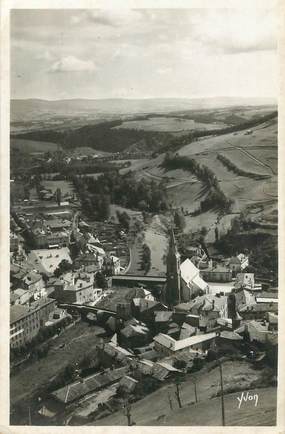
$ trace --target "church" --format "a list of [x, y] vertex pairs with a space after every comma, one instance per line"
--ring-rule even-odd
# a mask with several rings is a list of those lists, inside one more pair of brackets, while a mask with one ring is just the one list
[[169, 248], [167, 256], [166, 285], [164, 295], [164, 301], [170, 308], [180, 303], [187, 302], [194, 298], [196, 296], [209, 292], [209, 285], [201, 278], [199, 269], [188, 258], [181, 263], [180, 259], [180, 255], [178, 251], [173, 228], [170, 232], [170, 237]]

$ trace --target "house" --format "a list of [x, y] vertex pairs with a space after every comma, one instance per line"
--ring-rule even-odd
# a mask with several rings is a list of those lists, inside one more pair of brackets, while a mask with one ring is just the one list
[[190, 337], [196, 334], [197, 329], [189, 324], [185, 322], [184, 324], [183, 322], [181, 329], [179, 339], [180, 340]]
[[134, 393], [137, 388], [138, 384], [139, 384], [138, 381], [131, 377], [127, 375], [124, 375], [119, 382], [119, 388], [128, 393]]
[[47, 320], [48, 320], [49, 314], [55, 310], [56, 304], [55, 300], [49, 298], [45, 298], [32, 303], [29, 306], [25, 305], [14, 305], [10, 307], [10, 344], [11, 348], [17, 348], [21, 347], [32, 340], [38, 333], [41, 327], [43, 327]]
[[248, 256], [247, 256], [242, 253], [241, 253], [234, 257], [231, 257], [229, 261], [228, 260], [228, 265], [229, 267], [232, 271], [234, 273], [242, 272], [245, 268], [247, 268], [249, 264], [249, 260]]
[[201, 317], [201, 316], [214, 319], [221, 317], [227, 317], [227, 296], [222, 296], [206, 294], [197, 297], [193, 300], [187, 303], [182, 303], [176, 306], [175, 307], [175, 311], [183, 311], [189, 314], [195, 315]]
[[154, 363], [152, 371], [152, 377], [160, 381], [162, 381], [168, 378], [173, 374], [180, 372], [182, 372], [178, 369], [177, 369], [170, 364], [165, 361], [161, 361]]
[[254, 341], [265, 344], [265, 343], [269, 343], [276, 344], [278, 339], [278, 335], [276, 331], [269, 330], [269, 326], [268, 322], [264, 321], [257, 321], [253, 320], [246, 324], [246, 328], [248, 332], [250, 340], [250, 341]]
[[244, 306], [250, 306], [257, 303], [256, 302], [255, 296], [248, 291], [244, 289], [243, 289], [234, 293], [234, 295], [236, 302], [236, 308], [239, 312]]
[[127, 361], [129, 361], [136, 356], [134, 354], [131, 350], [128, 349], [128, 350], [122, 347], [115, 342], [110, 341], [104, 345], [104, 350], [103, 348], [104, 354], [105, 354], [110, 357], [110, 361], [112, 362], [117, 361], [121, 363], [122, 363], [126, 360]]
[[[50, 394], [49, 399], [58, 405], [58, 411], [63, 411], [70, 405], [76, 403], [80, 399], [90, 394], [103, 389], [117, 382], [128, 373], [128, 367], [122, 367], [120, 368], [111, 370], [111, 369], [106, 370], [102, 372], [96, 373], [87, 377], [79, 379], [55, 391]], [[51, 402], [48, 403], [51, 405]]]
[[13, 304], [19, 304], [23, 305], [28, 303], [32, 297], [32, 295], [30, 291], [19, 288], [12, 292], [10, 299], [12, 305]]
[[54, 290], [53, 296], [58, 302], [63, 303], [70, 303], [85, 304], [91, 302], [96, 301], [102, 293], [102, 288], [95, 288], [94, 274], [91, 274], [83, 272], [78, 272], [76, 273], [67, 273], [60, 279], [54, 283], [55, 292]]
[[87, 268], [91, 266], [95, 267], [95, 271], [99, 271], [102, 267], [103, 262], [97, 254], [93, 253], [85, 253], [81, 254], [75, 259], [74, 266], [79, 268], [82, 267], [86, 270]]
[[250, 305], [246, 305], [239, 309], [239, 313], [244, 320], [257, 319], [263, 319], [266, 315], [268, 312], [273, 313], [278, 313], [278, 303], [273, 303], [269, 302], [271, 303], [257, 303]]
[[207, 282], [219, 282], [223, 283], [232, 281], [232, 270], [228, 267], [218, 264], [217, 265], [211, 268], [204, 269], [200, 270], [200, 274], [203, 279]]
[[254, 291], [255, 289], [255, 284], [254, 273], [238, 273], [236, 277], [236, 280], [234, 286], [237, 289], [244, 289]]
[[132, 321], [128, 324], [122, 329], [121, 329], [119, 334], [120, 338], [119, 339], [120, 345], [127, 348], [131, 348], [140, 347], [148, 344], [151, 340], [151, 339], [148, 327], [142, 323], [136, 323]]
[[34, 271], [20, 270], [18, 273], [14, 274], [11, 280], [20, 287], [22, 287], [27, 290], [33, 292], [41, 291], [44, 287], [45, 285], [42, 276], [38, 272]]
[[133, 315], [137, 319], [146, 323], [154, 323], [155, 316], [155, 312], [159, 310], [166, 311], [167, 309], [168, 308], [161, 303], [157, 301], [148, 300], [144, 298], [140, 298], [138, 299], [136, 298], [132, 300], [131, 307]]
[[162, 332], [167, 332], [169, 325], [172, 320], [173, 312], [171, 311], [156, 311], [154, 312], [155, 316], [155, 328], [157, 333]]
[[216, 332], [214, 332], [204, 334], [192, 336], [188, 338], [180, 340], [176, 340], [169, 336], [161, 333], [154, 337], [155, 347], [156, 350], [164, 354], [169, 355], [173, 354], [180, 351], [187, 349], [196, 351], [203, 352], [207, 351], [210, 347], [211, 342], [215, 340], [216, 336]]

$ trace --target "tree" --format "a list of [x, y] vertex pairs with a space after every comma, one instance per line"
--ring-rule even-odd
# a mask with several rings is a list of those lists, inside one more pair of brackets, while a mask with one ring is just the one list
[[65, 259], [63, 259], [59, 264], [57, 268], [55, 269], [54, 273], [55, 277], [58, 277], [63, 274], [67, 272], [72, 270], [72, 264]]
[[181, 231], [183, 231], [185, 227], [186, 223], [185, 222], [185, 218], [182, 212], [180, 211], [175, 211], [174, 216], [174, 223], [177, 228]]
[[61, 204], [61, 196], [62, 198], [61, 189], [59, 188], [57, 188], [56, 193], [56, 201], [59, 207]]

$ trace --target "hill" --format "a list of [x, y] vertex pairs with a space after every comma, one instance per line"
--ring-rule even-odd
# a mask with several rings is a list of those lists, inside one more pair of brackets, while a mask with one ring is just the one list
[[122, 114], [155, 113], [159, 112], [164, 113], [175, 111], [216, 107], [246, 106], [276, 105], [276, 101], [271, 98], [237, 98], [222, 97], [218, 98], [156, 98], [134, 99], [125, 99], [121, 98], [111, 99], [68, 99], [51, 101], [40, 99], [11, 99], [11, 120], [14, 121], [43, 118], [43, 114], [57, 115], [77, 115], [89, 112], [121, 115]]
[[[196, 160], [200, 165], [208, 168], [214, 173], [218, 180], [220, 188], [228, 198], [234, 199], [234, 205], [231, 214], [226, 215], [220, 219], [218, 226], [221, 234], [226, 232], [234, 215], [248, 208], [256, 220], [263, 219], [264, 215], [274, 213], [277, 208], [277, 160], [278, 156], [277, 135], [277, 117], [252, 128], [249, 135], [246, 130], [220, 135], [213, 135], [209, 137], [203, 137], [182, 146], [177, 151], [178, 155], [184, 157]], [[208, 189], [192, 173], [181, 168], [171, 169], [164, 168], [162, 164], [166, 155], [161, 153], [158, 157], [142, 161], [130, 166], [128, 169], [134, 170], [138, 179], [144, 178], [153, 179], [158, 181], [165, 180], [168, 196], [174, 207], [183, 207], [187, 214], [195, 211], [208, 193]], [[208, 241], [214, 241], [214, 228], [218, 215], [216, 211], [212, 210], [196, 216], [186, 215], [186, 230], [198, 230], [202, 225], [211, 229], [208, 235]], [[217, 157], [221, 154], [225, 156], [241, 171], [237, 173], [231, 170]], [[251, 177], [251, 173], [261, 175], [258, 179]]]

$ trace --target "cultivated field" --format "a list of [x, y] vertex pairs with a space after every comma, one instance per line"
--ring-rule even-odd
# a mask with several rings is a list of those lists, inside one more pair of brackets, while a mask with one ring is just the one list
[[132, 120], [123, 122], [120, 126], [114, 127], [115, 129], [119, 129], [123, 128], [128, 129], [132, 129], [150, 131], [173, 132], [177, 132], [194, 130], [205, 130], [223, 128], [221, 127], [226, 126], [221, 122], [211, 122], [207, 123], [201, 122], [197, 122], [192, 119], [186, 119], [178, 117], [168, 117], [157, 116], [153, 117], [149, 117], [148, 119], [136, 120]]

